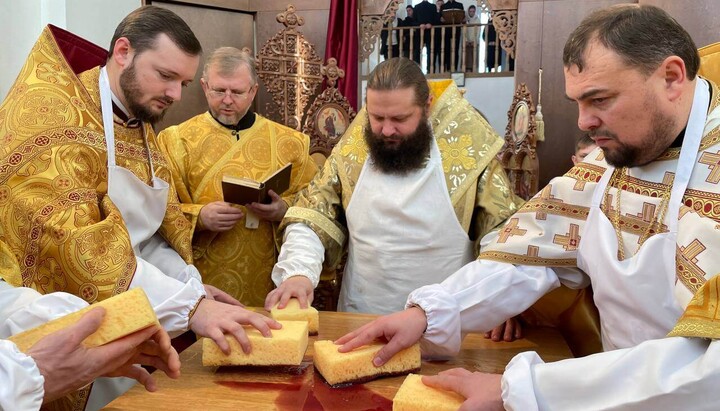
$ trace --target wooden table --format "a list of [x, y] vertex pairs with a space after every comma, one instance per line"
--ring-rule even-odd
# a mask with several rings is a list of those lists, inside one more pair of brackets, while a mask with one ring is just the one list
[[[322, 382], [312, 366], [313, 341], [320, 339], [335, 339], [374, 319], [374, 315], [328, 312], [320, 312], [320, 335], [311, 337], [303, 365], [293, 367], [203, 367], [201, 362], [202, 344], [196, 343], [181, 354], [182, 374], [178, 380], [173, 380], [158, 372], [154, 374], [158, 384], [158, 391], [151, 393], [145, 391], [139, 384], [107, 406], [105, 410], [288, 410], [391, 410], [393, 398], [405, 376], [381, 379], [349, 387], [334, 389]], [[573, 357], [561, 335], [556, 330], [545, 328], [526, 329], [526, 338], [511, 343], [486, 340], [482, 335], [470, 334], [464, 339], [461, 354], [449, 361], [423, 361], [420, 374], [433, 375], [443, 370], [458, 367], [493, 373], [501, 373], [508, 362], [517, 353], [530, 350], [538, 351], [546, 362]]]

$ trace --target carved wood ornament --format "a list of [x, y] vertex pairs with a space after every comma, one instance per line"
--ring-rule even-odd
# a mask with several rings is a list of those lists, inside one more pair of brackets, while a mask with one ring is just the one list
[[[321, 71], [322, 59], [317, 56], [314, 46], [306, 40], [302, 33], [296, 29], [304, 24], [304, 19], [296, 14], [294, 5], [288, 5], [286, 11], [277, 15], [277, 21], [285, 25], [283, 29], [267, 41], [260, 51], [257, 60], [257, 74], [266, 86], [271, 95], [276, 107], [268, 109], [268, 116], [279, 121], [292, 128], [300, 131], [304, 110], [322, 80]], [[279, 113], [279, 118], [274, 118], [273, 112]]]
[[516, 89], [508, 115], [508, 122], [505, 135], [505, 143], [497, 156], [507, 173], [514, 191], [519, 196], [526, 200], [533, 196], [538, 191], [539, 175], [539, 164], [536, 149], [537, 140], [535, 118], [535, 107], [530, 93], [525, 83], [521, 83]]
[[361, 62], [365, 61], [373, 52], [379, 35], [384, 24], [393, 20], [402, 0], [362, 0], [360, 10], [360, 28], [359, 57]]
[[337, 79], [345, 77], [345, 72], [337, 66], [336, 58], [330, 58], [320, 71], [327, 79], [327, 88], [316, 98], [308, 111], [302, 132], [310, 136], [310, 154], [319, 153], [325, 157], [329, 156], [333, 148], [357, 114], [347, 100], [336, 87]]
[[508, 53], [509, 57], [515, 59], [516, 40], [517, 34], [518, 6], [518, 0], [486, 0], [489, 4], [492, 11], [492, 22], [498, 36], [502, 48]]

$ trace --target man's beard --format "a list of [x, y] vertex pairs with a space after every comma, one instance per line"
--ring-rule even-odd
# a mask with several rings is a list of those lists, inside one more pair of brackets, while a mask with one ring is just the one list
[[375, 166], [381, 171], [387, 173], [404, 175], [411, 171], [424, 167], [429, 157], [430, 150], [433, 137], [432, 131], [424, 114], [416, 129], [413, 133], [403, 136], [397, 136], [401, 141], [396, 145], [388, 145], [380, 134], [375, 134], [369, 126], [365, 128], [364, 136], [365, 140], [368, 145], [370, 154]]
[[219, 110], [214, 110], [211, 106], [209, 109], [212, 115], [216, 120], [225, 125], [230, 126], [236, 126], [249, 110], [249, 105], [247, 110], [243, 113], [236, 113], [232, 115], [226, 115], [222, 114]]
[[167, 103], [167, 107], [160, 112], [155, 112], [148, 106], [142, 105], [139, 101], [143, 94], [137, 80], [137, 76], [133, 60], [130, 66], [121, 73], [119, 80], [120, 87], [124, 94], [128, 105], [127, 109], [139, 120], [150, 123], [156, 123], [162, 119], [173, 100], [167, 97], [158, 97], [157, 99]]
[[593, 130], [588, 133], [590, 137], [599, 136], [612, 138], [619, 147], [610, 149], [606, 147], [601, 147], [604, 153], [607, 163], [615, 167], [632, 167], [641, 166], [649, 163], [661, 155], [668, 148], [669, 133], [674, 127], [674, 122], [670, 117], [662, 115], [658, 110], [655, 110], [651, 118], [652, 129], [642, 140], [638, 146], [631, 146], [619, 141], [617, 134], [607, 130], [599, 129]]

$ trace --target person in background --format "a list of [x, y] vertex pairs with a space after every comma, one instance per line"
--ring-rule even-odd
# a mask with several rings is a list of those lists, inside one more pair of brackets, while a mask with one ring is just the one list
[[[438, 26], [441, 24], [440, 20], [439, 7], [431, 3], [426, 0], [424, 0], [414, 6], [414, 17], [421, 30], [418, 32], [422, 34], [422, 43], [418, 49], [418, 53], [423, 46], [427, 50], [425, 51], [426, 59], [426, 72], [429, 74], [434, 66], [434, 60], [438, 60], [440, 53], [441, 37]], [[432, 27], [436, 27], [433, 31]]]
[[476, 5], [470, 5], [467, 10], [466, 23], [469, 27], [465, 27], [465, 32], [464, 34], [466, 42], [465, 51], [465, 70], [469, 72], [473, 71], [475, 63], [475, 58], [478, 54], [479, 46], [479, 39], [480, 27], [476, 25], [482, 24], [479, 17], [476, 13]]
[[[247, 306], [261, 306], [273, 285], [269, 277], [277, 256], [275, 228], [287, 210], [297, 192], [305, 187], [318, 170], [309, 153], [309, 138], [300, 132], [269, 120], [250, 110], [259, 86], [253, 56], [234, 47], [222, 47], [215, 50], [207, 57], [201, 81], [209, 110], [178, 125], [170, 127], [159, 133], [158, 139], [160, 147], [168, 160], [168, 166], [185, 215], [196, 223], [193, 238], [194, 261], [204, 281], [226, 292]], [[221, 182], [223, 174], [260, 181], [289, 163], [292, 164], [290, 188], [284, 193], [269, 192], [272, 200], [269, 204], [254, 203], [237, 207], [223, 201]], [[248, 224], [247, 212], [259, 218], [258, 224]]]
[[589, 134], [585, 134], [577, 140], [575, 146], [575, 151], [571, 158], [574, 166], [576, 165], [584, 160], [587, 155], [598, 147]]
[[[445, 71], [449, 71], [452, 72], [457, 70], [461, 52], [460, 43], [462, 32], [462, 27], [449, 27], [444, 29], [444, 55], [443, 62]], [[464, 11], [464, 7], [461, 2], [454, 0], [449, 0], [441, 6], [440, 11], [441, 16], [446, 10], [459, 10]], [[447, 20], [444, 24], [451, 24]], [[454, 53], [454, 58], [452, 57]]]

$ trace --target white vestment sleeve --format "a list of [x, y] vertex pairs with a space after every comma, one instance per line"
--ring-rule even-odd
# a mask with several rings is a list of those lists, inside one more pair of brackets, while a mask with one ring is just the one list
[[0, 340], [0, 410], [8, 411], [23, 410], [39, 410], [42, 404], [44, 395], [44, 380], [36, 364], [32, 358], [20, 352], [15, 344], [9, 341]]
[[0, 279], [0, 338], [4, 338], [35, 327], [54, 319], [82, 309], [88, 305], [83, 299], [67, 293], [59, 292], [43, 295], [32, 289], [24, 287], [13, 287]]
[[421, 347], [424, 354], [432, 356], [450, 356], [459, 353], [463, 333], [471, 332], [486, 332], [510, 318], [524, 311], [547, 292], [559, 286], [560, 282], [553, 268], [534, 266], [516, 266], [512, 264], [483, 260], [476, 260], [464, 266], [440, 284], [435, 284], [422, 287], [414, 291], [409, 296], [405, 307], [415, 305], [423, 309], [427, 316], [428, 325], [421, 341]]
[[313, 287], [317, 287], [322, 269], [322, 264], [324, 260], [324, 248], [320, 239], [315, 232], [306, 225], [301, 223], [294, 223], [288, 225], [285, 230], [283, 242], [279, 256], [278, 261], [274, 267], [271, 275], [273, 282], [278, 286], [289, 277], [300, 275], [307, 277], [312, 282]]
[[143, 288], [149, 299], [163, 328], [173, 337], [178, 335], [188, 329], [188, 315], [198, 302], [200, 298], [206, 294], [202, 283], [195, 278], [191, 278], [186, 282], [182, 282], [163, 273], [155, 266], [136, 256], [137, 266], [135, 274], [129, 288]]
[[163, 273], [172, 278], [174, 278], [183, 283], [187, 283], [192, 277], [202, 283], [202, 278], [199, 272], [195, 266], [187, 264], [180, 256], [157, 231], [152, 237], [140, 245], [140, 257], [156, 267]]
[[717, 410], [720, 402], [720, 341], [695, 338], [672, 337], [658, 340], [649, 340], [631, 348], [619, 349], [576, 359], [563, 360], [552, 363], [543, 363], [534, 352], [520, 353], [508, 364], [502, 380], [504, 405], [507, 410], [551, 410], [555, 411], [594, 410], [630, 410], [641, 411], [684, 410], [702, 411]]

